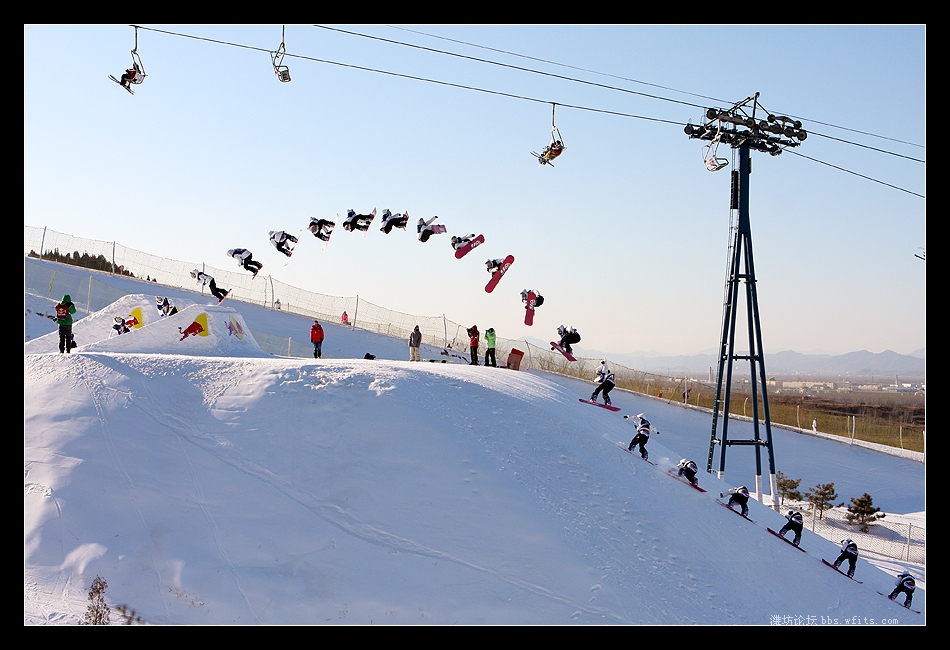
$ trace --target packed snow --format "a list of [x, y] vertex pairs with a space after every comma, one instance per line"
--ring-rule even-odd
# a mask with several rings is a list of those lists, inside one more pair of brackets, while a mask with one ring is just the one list
[[[767, 533], [784, 525], [784, 516], [752, 501], [749, 522], [715, 503], [718, 494], [741, 482], [751, 486], [750, 461], [737, 451], [724, 481], [700, 472], [701, 494], [665, 472], [685, 455], [704, 467], [710, 417], [616, 389], [612, 395], [619, 414], [581, 404], [591, 384], [558, 376], [456, 363], [409, 363], [406, 343], [328, 323], [322, 360], [278, 357], [261, 352], [251, 330], [282, 333], [306, 343], [312, 319], [176, 290], [170, 298], [182, 311], [161, 319], [156, 312], [153, 285], [142, 284], [138, 291], [75, 323], [77, 348], [68, 355], [58, 353], [54, 322], [46, 318], [56, 300], [25, 296], [24, 485], [24, 624], [79, 624], [93, 577], [105, 578], [109, 605], [125, 604], [150, 624], [743, 624], [747, 625], [924, 624], [924, 567], [860, 558], [854, 582], [820, 563], [838, 557], [838, 545], [805, 530], [800, 552]], [[922, 464], [807, 436], [777, 431], [776, 452], [786, 473], [859, 486], [881, 500], [895, 492], [892, 510], [910, 516], [925, 509]], [[662, 433], [648, 442], [653, 466], [624, 451], [635, 430], [621, 415], [643, 412]], [[884, 598], [904, 567], [920, 578], [912, 612]], [[112, 321], [139, 308], [143, 323], [127, 334], [115, 335]]]

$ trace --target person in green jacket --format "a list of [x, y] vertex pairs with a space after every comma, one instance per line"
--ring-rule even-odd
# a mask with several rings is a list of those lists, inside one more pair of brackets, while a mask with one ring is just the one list
[[60, 353], [70, 353], [72, 345], [72, 326], [73, 322], [72, 315], [76, 313], [76, 309], [70, 295], [65, 294], [61, 302], [56, 304], [55, 308], [56, 314], [56, 321], [59, 327], [59, 349]]
[[496, 367], [495, 351], [496, 339], [496, 334], [493, 328], [488, 328], [485, 333], [486, 349], [484, 364], [486, 366]]

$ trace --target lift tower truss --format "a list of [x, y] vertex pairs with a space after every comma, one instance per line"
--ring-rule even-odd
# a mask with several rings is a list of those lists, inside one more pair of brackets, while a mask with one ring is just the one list
[[[707, 472], [714, 472], [716, 445], [720, 450], [716, 473], [721, 479], [725, 473], [726, 450], [732, 445], [754, 446], [756, 462], [756, 492], [763, 502], [761, 448], [768, 450], [770, 491], [773, 506], [777, 506], [777, 485], [756, 283], [749, 212], [750, 196], [751, 150], [778, 156], [785, 148], [796, 147], [808, 137], [799, 121], [765, 112], [759, 104], [757, 93], [727, 109], [709, 108], [701, 125], [686, 125], [685, 132], [690, 138], [709, 141], [703, 158], [708, 171], [718, 171], [729, 163], [716, 155], [719, 144], [724, 144], [738, 151], [738, 169], [732, 171], [730, 208], [737, 211], [738, 215], [730, 247], [730, 260], [726, 280], [715, 402], [713, 412]], [[728, 433], [730, 404], [734, 365], [736, 360], [750, 362], [753, 438], [730, 440]], [[736, 327], [741, 283], [745, 285], [745, 296], [748, 337], [748, 354], [736, 354]], [[757, 111], [768, 116], [760, 121], [755, 120]], [[718, 432], [720, 413], [722, 417], [721, 432]], [[765, 440], [759, 432], [764, 424]], [[760, 398], [762, 410], [761, 417], [759, 411]]]

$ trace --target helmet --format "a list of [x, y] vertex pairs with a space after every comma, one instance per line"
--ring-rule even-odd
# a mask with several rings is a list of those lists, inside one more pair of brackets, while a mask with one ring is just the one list
[[116, 316], [114, 319], [116, 323], [122, 323], [124, 322], [124, 318]]
[[235, 252], [235, 249], [229, 249], [227, 254], [229, 255], [227, 256], [232, 256], [232, 258]]
[[269, 231], [269, 237], [273, 237], [275, 235], [275, 231]]

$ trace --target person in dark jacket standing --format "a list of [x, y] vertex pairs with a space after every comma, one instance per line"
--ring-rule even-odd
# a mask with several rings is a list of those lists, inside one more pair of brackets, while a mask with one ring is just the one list
[[310, 338], [314, 346], [314, 358], [319, 359], [322, 355], [322, 344], [325, 335], [322, 327], [316, 319], [311, 328]]
[[59, 349], [60, 353], [69, 353], [72, 346], [72, 328], [73, 322], [72, 315], [76, 313], [76, 309], [70, 295], [65, 294], [61, 302], [55, 305], [56, 317], [56, 321], [59, 327]]
[[420, 361], [421, 332], [418, 325], [416, 325], [411, 333], [409, 337], [410, 361]]
[[466, 330], [470, 338], [470, 350], [471, 358], [470, 365], [479, 365], [478, 360], [478, 350], [480, 335], [476, 325], [474, 325]]

